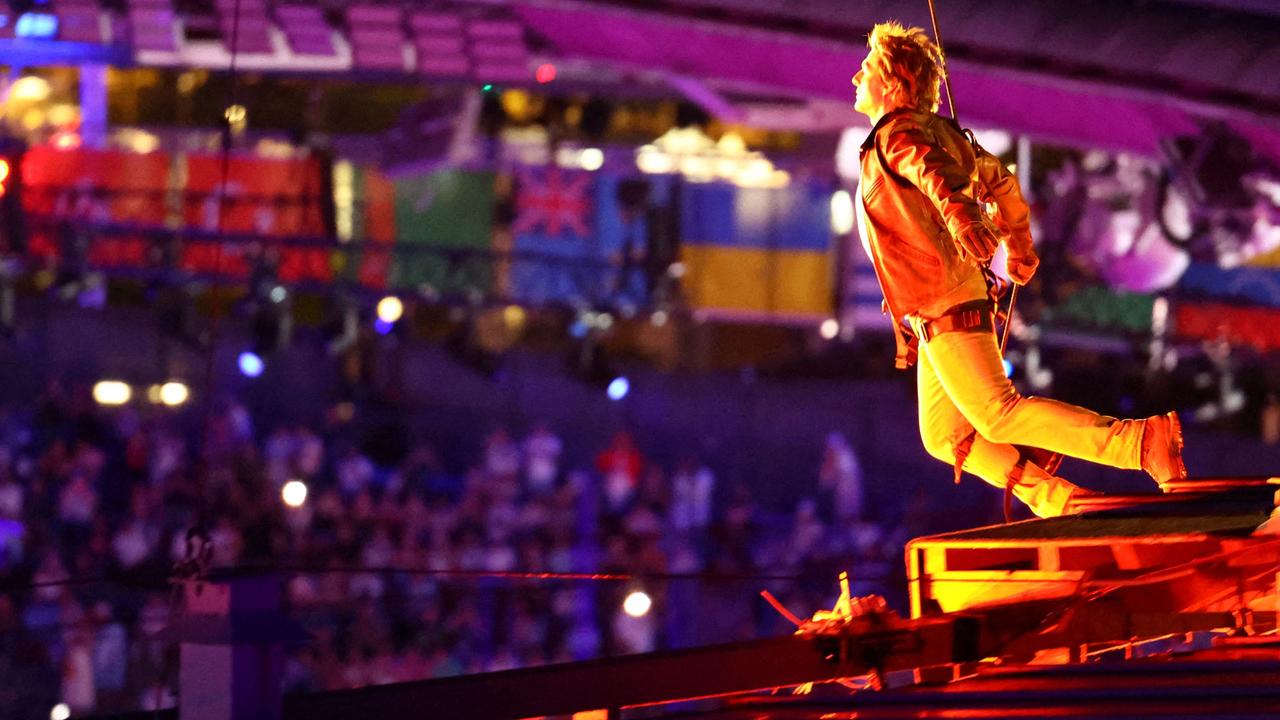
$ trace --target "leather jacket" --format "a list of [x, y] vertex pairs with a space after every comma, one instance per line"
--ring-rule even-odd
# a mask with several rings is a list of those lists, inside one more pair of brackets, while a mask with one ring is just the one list
[[1003, 242], [1012, 261], [1034, 256], [1029, 228], [1029, 211], [1015, 178], [1000, 161], [971, 140], [954, 121], [931, 112], [903, 108], [887, 114], [879, 120], [862, 146], [860, 191], [865, 215], [862, 229], [885, 300], [885, 310], [892, 315], [898, 342], [897, 368], [905, 368], [914, 363], [915, 345], [901, 321], [983, 275], [983, 267], [974, 258], [962, 258], [954, 238], [971, 225], [986, 222]]

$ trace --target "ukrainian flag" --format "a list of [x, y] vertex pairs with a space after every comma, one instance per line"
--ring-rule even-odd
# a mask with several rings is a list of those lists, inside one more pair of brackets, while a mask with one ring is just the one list
[[782, 189], [743, 188], [721, 183], [698, 184], [686, 182], [681, 193], [681, 260], [684, 266], [683, 289], [691, 307], [703, 313], [738, 319], [785, 321], [808, 320], [832, 314], [834, 305], [830, 205], [831, 189], [801, 182]]

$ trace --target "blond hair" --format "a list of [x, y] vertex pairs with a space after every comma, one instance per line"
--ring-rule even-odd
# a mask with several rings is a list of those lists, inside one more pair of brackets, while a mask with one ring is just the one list
[[877, 65], [890, 93], [896, 93], [899, 105], [936, 112], [939, 106], [939, 95], [943, 60], [938, 47], [920, 27], [907, 27], [893, 20], [875, 25], [868, 36], [868, 46], [871, 50], [869, 61]]

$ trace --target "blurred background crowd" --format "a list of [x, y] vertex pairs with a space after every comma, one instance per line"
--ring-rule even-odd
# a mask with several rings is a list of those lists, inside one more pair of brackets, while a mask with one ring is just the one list
[[[75, 711], [118, 710], [173, 702], [174, 603], [164, 580], [186, 555], [190, 530], [206, 530], [214, 569], [267, 565], [286, 573], [289, 617], [297, 622], [298, 637], [289, 653], [287, 684], [291, 691], [342, 688], [755, 637], [787, 624], [751, 596], [767, 587], [801, 614], [829, 604], [837, 571], [857, 567], [858, 589], [902, 601], [901, 552], [908, 530], [899, 516], [872, 523], [863, 506], [863, 476], [857, 456], [839, 431], [822, 438], [820, 463], [795, 469], [818, 494], [798, 498], [793, 507], [760, 507], [745, 484], [726, 488], [694, 451], [662, 463], [647, 456], [643, 440], [622, 429], [604, 446], [584, 445], [537, 421], [518, 434], [496, 425], [456, 467], [444, 462], [429, 437], [407, 438], [408, 449], [395, 464], [376, 463], [361, 449], [360, 417], [270, 426], [230, 398], [209, 415], [105, 407], [93, 401], [89, 386], [52, 381], [33, 406], [0, 410], [0, 527], [6, 528], [0, 555], [8, 590], [0, 599], [0, 664], [26, 699], [64, 700]], [[538, 572], [629, 575], [629, 581], [531, 580], [501, 574]], [[637, 612], [623, 600], [639, 590], [653, 603], [648, 612]]]

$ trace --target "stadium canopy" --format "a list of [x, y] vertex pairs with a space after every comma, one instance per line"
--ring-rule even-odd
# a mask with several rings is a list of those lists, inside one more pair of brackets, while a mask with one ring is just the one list
[[[1271, 158], [1280, 160], [1280, 2], [1265, 0], [936, 0], [960, 119], [967, 125], [1004, 128], [1042, 141], [1155, 155], [1166, 138], [1200, 134], [1206, 126], [1225, 124]], [[719, 116], [743, 115], [750, 97], [785, 98], [792, 102], [848, 103], [853, 93], [849, 81], [865, 50], [865, 34], [873, 23], [887, 18], [929, 28], [928, 0], [805, 0], [669, 0], [665, 2], [579, 2], [568, 0], [517, 0], [503, 4], [564, 57], [607, 63], [614, 68], [651, 76], [660, 72], [685, 95]], [[860, 121], [850, 113], [826, 118], [855, 124]]]

